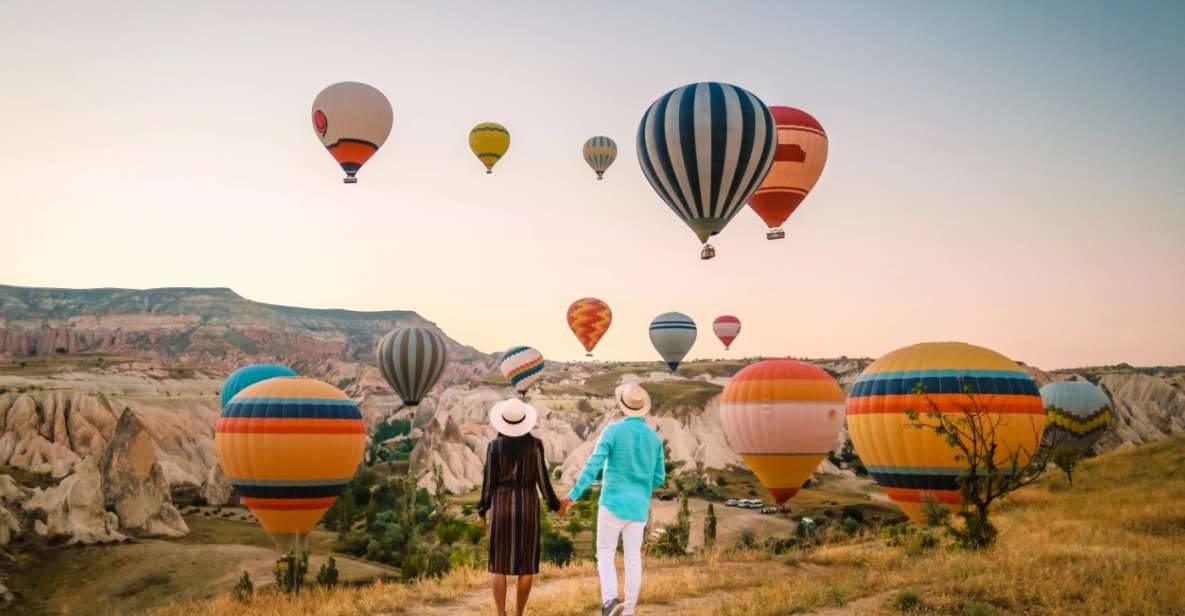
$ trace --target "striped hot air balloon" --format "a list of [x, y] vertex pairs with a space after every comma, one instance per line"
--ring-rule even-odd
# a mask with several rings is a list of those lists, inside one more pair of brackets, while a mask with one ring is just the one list
[[700, 258], [710, 259], [716, 253], [708, 242], [709, 237], [719, 233], [752, 196], [766, 176], [774, 159], [777, 137], [772, 115], [764, 103], [750, 92], [736, 86], [714, 82], [701, 82], [674, 89], [655, 101], [643, 115], [637, 134], [637, 155], [643, 172], [652, 187], [671, 209], [693, 232], [704, 245]]
[[608, 304], [598, 298], [586, 297], [577, 300], [570, 305], [567, 312], [567, 320], [570, 328], [586, 350], [587, 356], [591, 357], [593, 350], [611, 325], [612, 319], [612, 313]]
[[697, 336], [697, 328], [693, 320], [686, 315], [678, 312], [670, 312], [659, 315], [652, 321], [649, 327], [649, 336], [653, 345], [673, 374], [683, 359], [693, 346]]
[[469, 141], [470, 147], [474, 154], [485, 166], [487, 170], [487, 174], [492, 173], [492, 168], [507, 153], [510, 143], [510, 136], [508, 130], [502, 125], [490, 122], [477, 124], [469, 133]]
[[306, 537], [351, 479], [361, 461], [365, 444], [365, 428], [360, 410], [343, 392], [325, 383], [301, 377], [277, 377], [254, 384], [243, 390], [224, 408], [216, 425], [215, 444], [220, 465], [233, 488], [279, 546], [296, 552], [304, 548]]
[[617, 145], [611, 138], [604, 136], [595, 136], [588, 139], [583, 146], [582, 153], [585, 160], [596, 174], [598, 180], [603, 179], [603, 174], [614, 161], [617, 155]]
[[393, 119], [393, 111], [387, 98], [377, 89], [367, 84], [356, 82], [341, 82], [330, 85], [320, 92], [313, 102], [312, 113], [313, 126], [317, 136], [346, 173], [344, 183], [357, 183], [356, 174], [384, 143], [391, 131]]
[[[1044, 409], [1036, 384], [1026, 371], [1005, 356], [985, 348], [958, 342], [933, 342], [914, 345], [893, 351], [870, 364], [854, 383], [848, 395], [847, 416], [849, 434], [864, 465], [886, 494], [914, 521], [923, 521], [922, 496], [928, 494], [943, 503], [957, 505], [961, 499], [957, 477], [965, 471], [965, 462], [955, 459], [959, 451], [948, 444], [944, 437], [927, 428], [912, 428], [905, 409], [916, 411], [924, 421], [925, 415], [935, 409], [945, 414], [960, 413], [966, 408], [979, 408], [987, 413], [986, 419], [999, 423], [995, 431], [1001, 464], [1011, 453], [1017, 453], [1020, 464], [1026, 464], [1040, 441], [1044, 423]], [[920, 382], [925, 394], [914, 393]], [[975, 393], [973, 397], [965, 392], [968, 385]]]
[[274, 377], [291, 376], [297, 376], [296, 372], [286, 366], [275, 364], [250, 364], [237, 370], [227, 377], [222, 386], [220, 392], [221, 407], [225, 408], [229, 401], [242, 390], [254, 384]]
[[786, 236], [781, 226], [803, 201], [821, 176], [828, 154], [828, 138], [821, 125], [815, 118], [806, 112], [795, 108], [774, 106], [769, 108], [777, 125], [778, 142], [773, 165], [760, 187], [748, 202], [750, 206], [768, 226], [767, 239], [779, 239]]
[[780, 505], [795, 494], [807, 480], [833, 447], [844, 424], [845, 409], [843, 392], [834, 378], [817, 366], [790, 359], [764, 360], [748, 366], [731, 378], [722, 394], [720, 408], [722, 427], [729, 442]]
[[439, 379], [448, 361], [447, 349], [443, 338], [436, 331], [421, 327], [408, 327], [393, 330], [385, 335], [378, 347], [377, 362], [384, 378], [401, 399], [404, 405], [413, 407], [418, 405]]
[[1110, 426], [1113, 420], [1110, 401], [1105, 392], [1095, 385], [1085, 381], [1066, 381], [1044, 385], [1040, 390], [1046, 415], [1045, 437], [1052, 446], [1069, 445], [1083, 454], [1089, 453], [1095, 443]]
[[506, 351], [500, 361], [499, 368], [504, 377], [508, 379], [517, 393], [522, 397], [528, 391], [531, 386], [541, 378], [544, 367], [544, 359], [541, 353], [532, 347], [526, 346], [516, 346]]
[[729, 350], [731, 344], [739, 334], [741, 330], [741, 323], [737, 317], [729, 315], [723, 315], [716, 318], [713, 323], [713, 331], [718, 338], [725, 346], [725, 350]]

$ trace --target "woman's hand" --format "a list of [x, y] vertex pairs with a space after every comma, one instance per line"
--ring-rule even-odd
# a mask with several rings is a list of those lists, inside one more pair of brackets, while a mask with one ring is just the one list
[[478, 515], [478, 522], [482, 529], [485, 530], [487, 529], [487, 521], [484, 515]]

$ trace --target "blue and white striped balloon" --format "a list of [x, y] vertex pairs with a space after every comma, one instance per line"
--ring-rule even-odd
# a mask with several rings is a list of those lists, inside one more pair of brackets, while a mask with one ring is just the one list
[[686, 315], [678, 312], [669, 312], [660, 315], [653, 320], [649, 327], [649, 336], [652, 343], [672, 372], [676, 371], [680, 363], [693, 346], [697, 336], [697, 328], [694, 321]]
[[720, 232], [758, 189], [772, 165], [777, 144], [777, 131], [771, 113], [764, 103], [750, 92], [733, 85], [714, 82], [701, 82], [674, 89], [655, 101], [643, 115], [637, 134], [637, 152], [642, 171], [653, 188], [677, 216], [686, 223], [705, 246], [702, 258], [710, 258], [714, 251], [707, 244], [708, 238]]
[[525, 346], [516, 346], [506, 351], [501, 358], [499, 367], [504, 377], [508, 379], [517, 393], [521, 396], [525, 395], [531, 386], [541, 378], [546, 363], [541, 353], [533, 347]]

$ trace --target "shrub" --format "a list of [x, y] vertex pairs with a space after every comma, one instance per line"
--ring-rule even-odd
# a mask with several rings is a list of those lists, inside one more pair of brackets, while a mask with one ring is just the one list
[[400, 570], [403, 580], [410, 581], [422, 577], [427, 567], [427, 560], [422, 553], [414, 553], [405, 557], [400, 564]]
[[241, 577], [232, 590], [232, 597], [237, 601], [244, 604], [250, 603], [253, 597], [254, 587], [248, 573], [244, 571]]
[[447, 573], [451, 568], [450, 552], [446, 549], [439, 549], [431, 552], [428, 557], [425, 574], [430, 577], [440, 577]]
[[481, 541], [485, 534], [484, 529], [480, 526], [470, 526], [467, 531], [467, 538], [470, 543], [476, 545]]
[[930, 527], [947, 526], [951, 512], [950, 507], [939, 501], [931, 495], [927, 493], [922, 495], [922, 512], [925, 519], [925, 524]]
[[717, 534], [717, 518], [713, 504], [709, 503], [707, 509], [704, 526], [704, 544], [705, 548], [710, 548], [714, 546]]
[[339, 574], [336, 565], [336, 561], [331, 555], [326, 562], [322, 564], [316, 578], [318, 585], [328, 588], [332, 588], [337, 585], [339, 578]]
[[857, 507], [849, 505], [850, 506], [844, 506], [841, 511], [841, 519], [849, 519], [859, 523], [864, 523], [865, 518], [862, 510]]
[[563, 566], [570, 563], [574, 552], [574, 547], [572, 541], [567, 537], [557, 533], [550, 532], [543, 535], [541, 547], [541, 556], [544, 561]]
[[895, 595], [891, 603], [892, 607], [898, 611], [905, 612], [917, 611], [921, 608], [923, 603], [920, 596], [914, 591], [909, 589], [901, 589]]
[[795, 537], [787, 536], [785, 537], [769, 537], [765, 542], [764, 546], [767, 551], [775, 555], [780, 555], [793, 549], [799, 545], [799, 540]]
[[757, 542], [756, 534], [754, 530], [750, 528], [745, 528], [737, 535], [737, 547], [743, 549], [750, 549], [755, 547]]

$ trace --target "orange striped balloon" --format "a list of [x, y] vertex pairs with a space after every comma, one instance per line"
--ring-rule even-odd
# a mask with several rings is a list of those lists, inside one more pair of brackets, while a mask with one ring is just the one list
[[362, 415], [354, 402], [338, 389], [322, 382], [302, 377], [277, 377], [252, 385], [236, 395], [224, 409], [216, 425], [215, 443], [219, 461], [227, 478], [246, 506], [252, 511], [280, 547], [298, 547], [349, 482], [361, 461], [365, 443], [365, 432]]
[[729, 442], [780, 505], [793, 496], [807, 480], [832, 448], [844, 423], [845, 410], [843, 392], [834, 378], [817, 366], [790, 359], [776, 359], [758, 362], [743, 369], [733, 377], [723, 391], [720, 405], [722, 426]]
[[592, 357], [592, 351], [610, 327], [612, 320], [612, 313], [607, 303], [597, 298], [587, 297], [577, 300], [570, 305], [567, 312], [567, 319], [570, 328], [585, 348], [588, 356]]
[[828, 155], [828, 138], [820, 123], [808, 113], [797, 108], [772, 106], [770, 110], [777, 126], [778, 142], [773, 165], [759, 188], [749, 201], [749, 205], [763, 220], [769, 228], [767, 239], [780, 239], [785, 235], [781, 226], [804, 200], [821, 176]]
[[[957, 459], [958, 450], [948, 444], [945, 437], [928, 428], [914, 428], [905, 410], [917, 411], [924, 422], [926, 413], [961, 414], [966, 407], [986, 413], [995, 428], [999, 464], [1015, 451], [1021, 465], [1026, 464], [1040, 441], [1045, 422], [1044, 405], [1035, 383], [1025, 369], [1001, 354], [985, 348], [958, 342], [932, 342], [913, 345], [889, 353], [870, 364], [854, 383], [848, 397], [847, 413], [849, 434], [864, 466], [884, 491], [913, 521], [923, 522], [922, 502], [925, 495], [952, 506], [960, 503], [959, 476], [965, 471], [965, 462]], [[975, 391], [974, 398], [965, 391], [969, 387]], [[924, 393], [916, 393], [919, 383]]]

